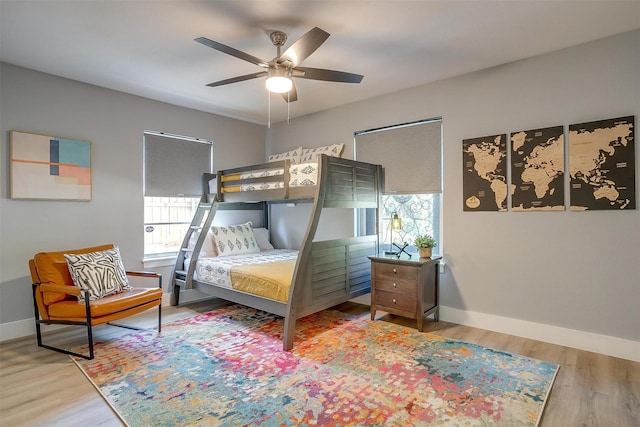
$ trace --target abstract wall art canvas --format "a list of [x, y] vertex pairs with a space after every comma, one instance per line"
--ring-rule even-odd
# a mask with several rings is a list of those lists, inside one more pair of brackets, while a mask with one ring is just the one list
[[89, 141], [76, 140], [49, 135], [45, 135], [14, 131], [10, 131], [10, 151], [11, 199], [33, 199], [89, 201], [92, 195], [91, 166], [91, 145]]

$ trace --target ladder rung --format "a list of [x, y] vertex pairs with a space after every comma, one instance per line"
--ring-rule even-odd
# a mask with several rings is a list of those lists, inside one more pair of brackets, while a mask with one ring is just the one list
[[[200, 201], [196, 212], [189, 228], [190, 232], [186, 234], [190, 237], [192, 231], [202, 231], [206, 220], [203, 222], [205, 215], [208, 219], [212, 215], [214, 202], [210, 202]], [[187, 271], [183, 270], [174, 270], [174, 282], [179, 285], [184, 286], [187, 280]], [[187, 248], [185, 247], [180, 249], [180, 254], [194, 253], [195, 248]], [[178, 257], [179, 260], [185, 256]]]

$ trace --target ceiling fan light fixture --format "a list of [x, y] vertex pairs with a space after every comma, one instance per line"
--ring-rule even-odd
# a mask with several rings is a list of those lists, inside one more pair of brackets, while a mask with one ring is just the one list
[[270, 92], [277, 93], [284, 93], [288, 92], [292, 89], [293, 83], [290, 76], [287, 74], [286, 70], [274, 69], [269, 71], [269, 74], [266, 80], [266, 87]]
[[195, 41], [216, 50], [261, 67], [262, 71], [225, 79], [207, 84], [208, 87], [216, 87], [249, 80], [266, 77], [266, 89], [271, 93], [278, 93], [287, 105], [298, 100], [297, 88], [291, 78], [333, 82], [354, 83], [360, 83], [364, 76], [345, 72], [326, 69], [306, 67], [300, 67], [301, 63], [314, 52], [326, 41], [330, 34], [317, 27], [315, 27], [299, 38], [281, 54], [281, 50], [287, 39], [287, 35], [281, 31], [274, 31], [270, 33], [271, 42], [276, 48], [276, 57], [269, 61], [254, 56], [231, 47], [204, 37], [197, 37]]

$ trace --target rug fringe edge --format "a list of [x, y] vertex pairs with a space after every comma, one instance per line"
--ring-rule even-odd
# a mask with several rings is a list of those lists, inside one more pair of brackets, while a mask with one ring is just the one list
[[119, 412], [111, 403], [103, 393], [100, 389], [88, 375], [78, 362], [73, 356], [69, 355], [69, 356], [73, 362], [84, 376], [92, 385], [104, 401], [115, 414], [120, 421], [127, 427], [131, 427], [124, 418]]
[[560, 369], [560, 365], [557, 365], [552, 379], [551, 380], [549, 386], [545, 395], [544, 402], [541, 409], [536, 422], [535, 427], [539, 427], [539, 425], [543, 416], [544, 412], [545, 409], [549, 399], [549, 396], [551, 392], [556, 379], [558, 373]]

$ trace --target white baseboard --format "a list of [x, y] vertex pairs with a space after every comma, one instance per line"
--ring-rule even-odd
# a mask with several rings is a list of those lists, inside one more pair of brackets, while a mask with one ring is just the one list
[[165, 292], [162, 296], [162, 301], [161, 303], [162, 307], [165, 307], [170, 305], [170, 302], [171, 294]]
[[27, 336], [31, 335], [35, 335], [36, 332], [35, 327], [35, 323], [33, 319], [25, 319], [22, 320], [0, 324], [0, 341], [4, 341]]
[[[440, 319], [449, 322], [493, 331], [579, 349], [640, 362], [640, 342], [604, 335], [533, 322], [476, 312], [462, 310], [440, 306]], [[0, 324], [0, 341], [13, 339], [31, 335], [35, 335], [35, 326], [32, 318], [18, 321]], [[166, 293], [163, 297], [163, 306], [168, 306], [170, 295]], [[47, 326], [49, 331], [54, 326]], [[363, 298], [363, 304], [368, 304], [370, 300], [365, 303]]]
[[493, 331], [555, 344], [640, 362], [640, 342], [604, 335], [550, 325], [488, 314], [457, 309], [440, 306], [440, 319], [449, 322]]

